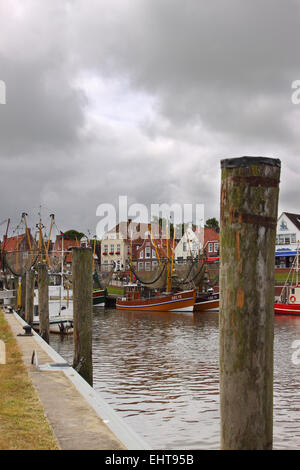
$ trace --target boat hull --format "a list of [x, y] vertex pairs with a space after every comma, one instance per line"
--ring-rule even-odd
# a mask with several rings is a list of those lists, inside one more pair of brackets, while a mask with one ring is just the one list
[[274, 308], [275, 310], [275, 314], [280, 315], [300, 315], [300, 304], [291, 304], [275, 303]]
[[118, 298], [116, 302], [116, 309], [123, 310], [151, 311], [163, 312], [167, 311], [176, 312], [193, 312], [194, 303], [196, 294], [195, 291], [183, 291], [177, 293], [161, 296], [156, 297], [148, 299], [138, 299], [132, 300], [122, 299]]
[[103, 289], [98, 289], [93, 291], [93, 306], [105, 307], [105, 300], [106, 299], [105, 290]]
[[[71, 317], [64, 317], [56, 316], [58, 317], [53, 317], [49, 319], [49, 331], [50, 333], [67, 335], [73, 334], [73, 318]], [[39, 322], [39, 317], [34, 317], [33, 323], [32, 326], [34, 330], [39, 332], [40, 327]]]
[[213, 299], [209, 300], [198, 301], [196, 300], [194, 307], [194, 311], [198, 312], [201, 311], [214, 310], [218, 310], [219, 308], [219, 299]]

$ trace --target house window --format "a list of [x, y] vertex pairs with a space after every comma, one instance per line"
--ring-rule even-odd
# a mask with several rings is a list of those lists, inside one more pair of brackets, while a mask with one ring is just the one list
[[150, 247], [146, 247], [145, 250], [145, 258], [150, 258], [151, 256], [151, 249]]
[[120, 253], [120, 244], [117, 244], [117, 249], [116, 251], [119, 255]]
[[208, 251], [209, 253], [213, 252], [213, 243], [209, 243], [208, 246]]
[[143, 259], [143, 249], [142, 251], [141, 249], [139, 258], [142, 259]]
[[187, 250], [187, 242], [183, 242], [183, 252], [186, 252]]
[[296, 243], [296, 234], [291, 234], [291, 243]]
[[143, 271], [144, 269], [144, 263], [143, 262], [139, 262], [138, 265], [138, 271]]
[[218, 243], [214, 243], [214, 251], [217, 252], [219, 248], [219, 244]]
[[152, 261], [152, 265], [154, 269], [158, 264], [158, 261], [154, 260], [156, 261]]
[[104, 262], [104, 271], [107, 271], [108, 269], [108, 262], [106, 259]]
[[114, 245], [110, 245], [110, 254], [114, 254]]
[[155, 250], [152, 249], [152, 258], [156, 258], [156, 254]]
[[104, 245], [104, 253], [108, 253], [108, 245]]
[[151, 262], [145, 262], [145, 271], [151, 271]]

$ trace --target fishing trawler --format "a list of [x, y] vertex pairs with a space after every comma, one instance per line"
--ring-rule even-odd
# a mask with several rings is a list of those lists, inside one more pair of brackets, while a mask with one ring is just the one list
[[206, 292], [197, 294], [194, 306], [194, 310], [195, 312], [211, 310], [218, 310], [219, 308], [219, 293], [215, 293], [213, 288], [209, 288]]
[[[164, 312], [168, 311], [173, 312], [193, 312], [196, 295], [196, 289], [187, 289], [185, 290], [172, 286], [174, 266], [174, 254], [175, 232], [174, 230], [173, 239], [173, 247], [170, 246], [168, 236], [166, 238], [166, 250], [162, 250], [164, 253], [164, 261], [160, 255], [157, 246], [150, 232], [152, 242], [155, 249], [156, 255], [159, 265], [154, 273], [152, 279], [147, 279], [145, 274], [145, 279], [141, 279], [140, 274], [136, 272], [132, 265], [132, 243], [131, 241], [130, 260], [130, 266], [131, 272], [130, 279], [130, 283], [124, 286], [124, 296], [117, 298], [116, 303], [116, 309], [123, 310], [151, 311]], [[140, 284], [132, 283], [132, 272]]]
[[105, 306], [106, 294], [106, 290], [104, 289], [100, 289], [100, 288], [98, 289], [93, 289], [93, 295], [92, 293], [93, 299], [93, 306], [98, 306], [103, 307]]
[[298, 243], [296, 255], [290, 271], [286, 280], [285, 284], [282, 289], [280, 294], [279, 301], [275, 302], [274, 308], [277, 315], [300, 315], [300, 295], [299, 274], [299, 270], [300, 266], [299, 261], [299, 243]]
[[127, 310], [152, 311], [158, 311], [163, 312], [167, 311], [176, 312], [193, 312], [196, 295], [196, 291], [194, 290], [181, 291], [177, 292], [154, 293], [147, 298], [143, 297], [143, 289], [136, 284], [129, 284], [124, 286], [125, 292], [125, 296], [116, 300], [116, 309]]

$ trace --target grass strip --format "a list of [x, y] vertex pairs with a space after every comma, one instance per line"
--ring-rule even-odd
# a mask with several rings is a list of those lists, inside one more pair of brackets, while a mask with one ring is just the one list
[[44, 414], [43, 408], [25, 367], [20, 350], [2, 311], [0, 309], [0, 339], [5, 342], [6, 350], [6, 364], [0, 364], [0, 450], [54, 450], [59, 448], [50, 426]]

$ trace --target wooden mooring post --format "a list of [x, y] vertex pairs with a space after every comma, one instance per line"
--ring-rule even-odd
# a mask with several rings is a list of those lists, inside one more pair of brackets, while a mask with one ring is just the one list
[[30, 270], [26, 272], [26, 284], [25, 305], [25, 321], [32, 327], [33, 319], [34, 297], [34, 295], [35, 274], [33, 270]]
[[76, 247], [72, 249], [72, 274], [73, 296], [73, 314], [74, 336], [74, 355], [73, 366], [82, 377], [92, 386], [93, 382], [92, 351], [92, 250], [89, 248]]
[[49, 282], [48, 269], [46, 264], [40, 263], [38, 265], [38, 302], [39, 324], [39, 333], [42, 338], [49, 344], [49, 287], [48, 289]]
[[274, 325], [274, 281], [275, 247], [280, 170], [281, 165], [280, 160], [260, 157], [242, 157], [240, 158], [222, 160], [220, 244], [220, 304], [219, 327], [221, 437], [221, 448], [233, 450], [264, 449], [272, 449], [273, 431], [273, 347]]
[[21, 280], [21, 303], [20, 314], [23, 319], [25, 318], [25, 313], [26, 295], [26, 274], [23, 274]]

